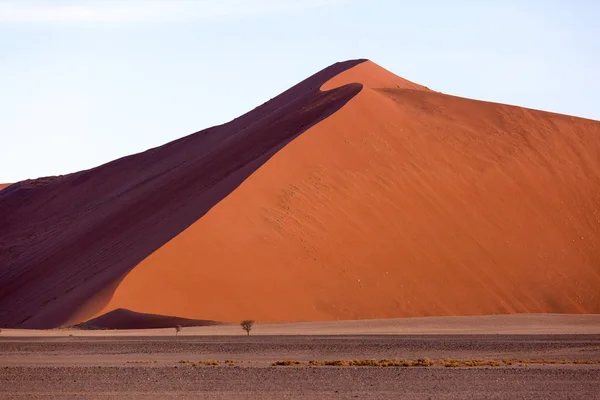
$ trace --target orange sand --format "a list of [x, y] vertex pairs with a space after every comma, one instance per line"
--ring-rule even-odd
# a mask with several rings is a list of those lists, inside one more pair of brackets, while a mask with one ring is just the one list
[[516, 107], [471, 100], [440, 94], [406, 81], [368, 61], [340, 74], [321, 87], [324, 91], [350, 83], [363, 83], [363, 89], [336, 113], [317, 124], [285, 146], [199, 220], [153, 253], [123, 278], [109, 303], [97, 315], [119, 308], [180, 317], [228, 321], [251, 318], [263, 321], [329, 320], [512, 313], [600, 313], [600, 122]]

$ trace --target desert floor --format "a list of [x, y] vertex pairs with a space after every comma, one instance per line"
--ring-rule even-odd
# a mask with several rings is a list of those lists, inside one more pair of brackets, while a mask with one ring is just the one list
[[[600, 316], [532, 315], [516, 316], [421, 318], [399, 320], [274, 324], [258, 324], [249, 338], [235, 325], [200, 328], [184, 328], [177, 338], [173, 329], [145, 331], [82, 331], [70, 330], [36, 331], [3, 330], [0, 334], [0, 398], [207, 398], [211, 399], [348, 398], [433, 398], [510, 398], [517, 399], [576, 398], [587, 399], [600, 398]], [[444, 360], [515, 360], [513, 365], [470, 367], [463, 366], [393, 367], [309, 366], [309, 361], [387, 359], [417, 360], [424, 358], [440, 363]], [[302, 364], [291, 366], [273, 366], [274, 361], [296, 361]]]

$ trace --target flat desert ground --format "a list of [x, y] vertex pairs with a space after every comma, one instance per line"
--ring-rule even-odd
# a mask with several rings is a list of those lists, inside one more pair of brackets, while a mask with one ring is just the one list
[[[264, 399], [296, 398], [311, 399], [392, 399], [403, 398], [426, 399], [467, 398], [518, 399], [600, 399], [600, 315], [530, 315], [467, 317], [439, 317], [386, 320], [257, 324], [249, 338], [234, 324], [210, 327], [184, 328], [176, 338], [174, 329], [115, 331], [84, 331], [65, 329], [37, 331], [3, 330], [0, 334], [0, 398], [151, 398]], [[433, 366], [324, 366], [324, 361], [382, 360], [428, 360]], [[467, 363], [478, 359], [484, 366], [444, 365], [454, 362]], [[277, 361], [292, 361], [292, 366], [273, 366]]]

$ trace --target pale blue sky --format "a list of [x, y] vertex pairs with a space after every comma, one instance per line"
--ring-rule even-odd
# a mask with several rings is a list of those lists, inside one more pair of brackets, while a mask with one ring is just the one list
[[432, 0], [426, 1], [378, 0], [144, 0], [14, 1], [0, 0], [0, 182], [73, 172], [158, 145], [233, 118], [249, 110], [333, 62], [356, 58], [368, 58], [401, 76], [445, 93], [600, 119], [600, 2], [593, 0]]

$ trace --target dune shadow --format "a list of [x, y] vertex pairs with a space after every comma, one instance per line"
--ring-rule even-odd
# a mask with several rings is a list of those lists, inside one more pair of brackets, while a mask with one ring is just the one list
[[211, 326], [220, 325], [218, 321], [191, 319], [173, 316], [162, 315], [136, 312], [126, 309], [116, 309], [100, 316], [74, 326], [77, 328], [87, 330], [129, 329], [148, 329], [173, 328], [177, 326], [186, 327]]

